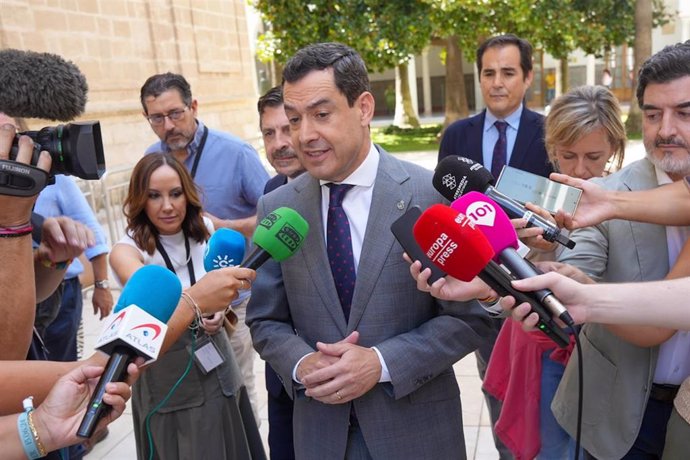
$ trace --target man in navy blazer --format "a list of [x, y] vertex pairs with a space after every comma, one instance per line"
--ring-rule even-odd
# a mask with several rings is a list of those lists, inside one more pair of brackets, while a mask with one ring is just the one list
[[526, 108], [523, 103], [525, 95], [532, 81], [532, 48], [529, 42], [513, 35], [503, 35], [489, 39], [480, 46], [477, 52], [477, 65], [482, 95], [487, 108], [475, 116], [457, 121], [448, 126], [442, 139], [439, 151], [439, 160], [450, 155], [464, 156], [484, 165], [487, 169], [491, 169], [493, 150], [499, 134], [493, 123], [498, 120], [507, 121], [507, 164], [513, 167], [547, 177], [553, 170], [548, 158], [544, 144], [543, 116]]
[[[529, 42], [514, 35], [508, 34], [490, 38], [478, 47], [476, 61], [481, 89], [486, 109], [472, 117], [457, 121], [448, 126], [443, 136], [439, 150], [439, 161], [448, 155], [457, 155], [469, 158], [492, 170], [494, 149], [499, 139], [499, 131], [495, 123], [500, 120], [508, 124], [505, 129], [506, 145], [506, 165], [547, 177], [553, 171], [546, 152], [544, 142], [544, 116], [524, 107], [525, 95], [533, 79], [532, 62], [532, 48]], [[479, 373], [482, 380], [497, 336], [503, 323], [502, 319], [494, 319], [493, 333], [487, 336], [476, 352]], [[500, 413], [501, 403], [490, 395], [485, 393], [493, 428]], [[494, 434], [495, 443], [502, 460], [511, 459], [512, 455]]]
[[[285, 113], [281, 87], [277, 86], [272, 88], [258, 100], [257, 107], [260, 119], [260, 129], [268, 161], [278, 173], [265, 184], [264, 195], [285, 184], [290, 180], [296, 178], [305, 171], [292, 145], [289, 121]], [[293, 404], [292, 400], [285, 390], [279, 377], [270, 365], [266, 362], [265, 373], [266, 382], [269, 430], [268, 441], [271, 460], [294, 460], [293, 429], [292, 419], [293, 413]]]

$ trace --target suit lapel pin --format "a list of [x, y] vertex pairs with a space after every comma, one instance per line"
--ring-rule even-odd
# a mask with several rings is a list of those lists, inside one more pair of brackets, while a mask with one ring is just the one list
[[403, 210], [405, 209], [405, 204], [404, 200], [401, 200], [397, 202], [397, 209], [402, 211]]

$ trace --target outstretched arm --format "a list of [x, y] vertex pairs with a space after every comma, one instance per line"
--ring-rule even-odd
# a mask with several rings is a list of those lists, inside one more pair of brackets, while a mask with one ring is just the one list
[[[547, 288], [552, 290], [566, 307], [576, 323], [591, 322], [609, 324], [626, 324], [649, 325], [685, 330], [690, 330], [690, 316], [687, 312], [686, 302], [690, 292], [690, 278], [638, 283], [602, 284], [584, 285], [554, 272], [535, 277], [513, 282], [514, 287], [519, 290], [528, 291]], [[502, 299], [501, 304], [504, 309], [511, 311], [514, 319], [523, 322], [526, 329], [534, 328], [538, 319], [536, 314], [529, 314], [529, 304], [523, 303], [514, 308], [515, 300], [509, 296]]]
[[582, 189], [583, 193], [574, 216], [560, 211], [556, 215], [557, 224], [568, 229], [580, 228], [595, 225], [610, 219], [620, 219], [652, 223], [663, 225], [690, 225], [690, 197], [686, 180], [679, 181], [650, 190], [640, 191], [614, 191], [606, 190], [594, 183], [562, 174], [552, 173], [550, 179]]

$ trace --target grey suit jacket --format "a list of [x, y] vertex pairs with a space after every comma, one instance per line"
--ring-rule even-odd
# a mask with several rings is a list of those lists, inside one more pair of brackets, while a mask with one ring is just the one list
[[[659, 348], [639, 348], [617, 337], [602, 325], [586, 324], [580, 333], [584, 370], [584, 400], [582, 438], [582, 447], [600, 460], [619, 459], [631, 448], [639, 432], [650, 391]], [[611, 282], [631, 282], [663, 279], [669, 270], [666, 230], [663, 226], [612, 219], [597, 226], [574, 231], [570, 236], [576, 243], [575, 249], [564, 251], [559, 260], [576, 266], [598, 281]], [[559, 423], [574, 437], [576, 433], [578, 385], [578, 355], [573, 353], [552, 404], [552, 410]], [[642, 190], [657, 187], [657, 181], [653, 165], [644, 158], [610, 176], [596, 181], [609, 190]]]
[[[451, 365], [475, 349], [482, 333], [488, 329], [488, 316], [479, 306], [439, 301], [417, 290], [402, 255], [403, 251], [392, 235], [389, 225], [413, 205], [427, 206], [442, 200], [432, 187], [430, 171], [399, 160], [382, 151], [356, 281], [349, 322], [345, 321], [327, 258], [321, 213], [321, 193], [318, 181], [306, 173], [259, 201], [259, 218], [279, 206], [289, 206], [301, 214], [310, 224], [310, 230], [302, 247], [294, 256], [280, 264], [270, 261], [258, 270], [246, 316], [255, 348], [281, 377], [288, 393], [295, 397], [294, 434], [296, 458], [316, 460], [344, 458], [350, 412], [353, 403], [369, 451], [375, 459], [413, 458], [418, 459], [464, 459], [465, 453], [459, 391]], [[328, 405], [306, 397], [293, 383], [291, 376], [298, 359], [315, 350], [316, 340], [331, 343], [341, 340], [355, 329], [360, 333], [360, 346], [377, 346], [389, 370], [393, 382], [378, 384], [361, 397], [347, 404]]]

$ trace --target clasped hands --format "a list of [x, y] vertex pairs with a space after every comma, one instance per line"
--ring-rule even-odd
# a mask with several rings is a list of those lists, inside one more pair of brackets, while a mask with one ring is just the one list
[[306, 395], [326, 404], [341, 404], [346, 403], [363, 395], [377, 384], [381, 375], [381, 365], [378, 355], [374, 349], [357, 345], [360, 334], [356, 331], [341, 341], [330, 344], [317, 342], [317, 351], [307, 356], [300, 362], [296, 373], [298, 378], [306, 389]]

